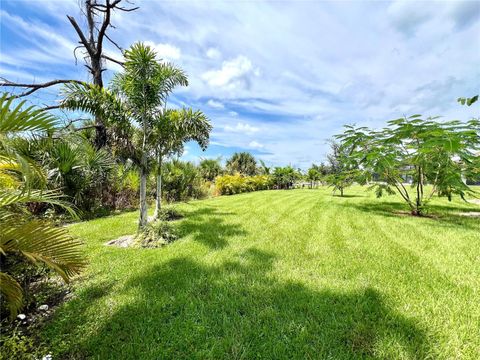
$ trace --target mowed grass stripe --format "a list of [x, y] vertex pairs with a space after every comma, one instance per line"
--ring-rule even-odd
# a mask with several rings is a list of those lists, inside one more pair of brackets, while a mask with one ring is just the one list
[[361, 188], [351, 188], [347, 198], [332, 197], [330, 189], [257, 192], [176, 205], [187, 215], [177, 223], [184, 238], [164, 248], [152, 250], [111, 248], [103, 245], [106, 240], [136, 231], [136, 212], [70, 226], [72, 231], [86, 241], [90, 265], [82, 280], [76, 283], [76, 297], [61, 307], [42, 335], [57, 358], [138, 359], [253, 359], [347, 359], [370, 358], [406, 359], [477, 359], [480, 342], [476, 328], [479, 322], [477, 269], [472, 269], [478, 262], [478, 219], [465, 219], [454, 214], [461, 211], [475, 211], [479, 207], [435, 200], [436, 211], [444, 217], [435, 220], [414, 218], [394, 213], [404, 208], [397, 198], [376, 199]]

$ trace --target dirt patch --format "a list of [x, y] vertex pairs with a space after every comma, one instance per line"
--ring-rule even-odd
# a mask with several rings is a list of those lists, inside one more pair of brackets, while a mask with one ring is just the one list
[[115, 246], [125, 248], [130, 246], [133, 244], [135, 237], [135, 235], [125, 235], [113, 240], [111, 240], [105, 243], [105, 245], [110, 246]]
[[475, 204], [480, 205], [480, 199], [472, 199], [467, 201], [470, 201], [468, 202]]
[[457, 215], [465, 217], [479, 217], [480, 219], [480, 212], [470, 211], [472, 212], [465, 212], [457, 213]]

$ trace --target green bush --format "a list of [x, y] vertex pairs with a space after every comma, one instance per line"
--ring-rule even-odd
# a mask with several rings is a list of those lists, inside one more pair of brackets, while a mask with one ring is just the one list
[[203, 186], [204, 182], [197, 167], [192, 162], [185, 162], [177, 160], [174, 160], [164, 165], [163, 169], [162, 184], [162, 190], [163, 196], [168, 202], [181, 201], [203, 198], [207, 195], [207, 189]]
[[247, 192], [270, 189], [272, 185], [272, 180], [270, 176], [268, 175], [243, 176], [239, 174], [233, 175], [226, 175], [217, 177], [215, 182], [217, 193], [221, 195], [229, 195], [242, 193]]
[[153, 222], [148, 223], [144, 229], [137, 236], [135, 240], [135, 244], [140, 247], [149, 248], [156, 248], [164, 246], [178, 239], [179, 236], [176, 227], [170, 222], [163, 220], [158, 220]]

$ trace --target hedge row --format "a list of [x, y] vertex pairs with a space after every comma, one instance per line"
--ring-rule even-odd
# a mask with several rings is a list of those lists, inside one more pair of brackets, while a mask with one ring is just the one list
[[273, 187], [273, 181], [270, 175], [244, 176], [237, 174], [235, 175], [225, 175], [217, 177], [215, 181], [216, 189], [219, 195], [229, 195], [242, 193], [247, 192], [269, 189]]

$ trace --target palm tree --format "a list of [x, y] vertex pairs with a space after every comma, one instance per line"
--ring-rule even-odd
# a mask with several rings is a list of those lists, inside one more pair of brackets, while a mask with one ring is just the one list
[[246, 152], [238, 152], [233, 154], [231, 158], [227, 160], [226, 165], [227, 169], [231, 174], [238, 173], [242, 175], [249, 176], [254, 176], [257, 172], [257, 163], [254, 157], [250, 153]]
[[[86, 265], [80, 247], [81, 243], [70, 235], [67, 229], [53, 226], [49, 223], [38, 219], [32, 219], [26, 210], [25, 203], [38, 202], [61, 206], [73, 214], [72, 210], [62, 199], [58, 191], [44, 191], [32, 188], [33, 178], [45, 178], [40, 167], [17, 151], [11, 144], [11, 138], [17, 136], [25, 136], [29, 133], [36, 133], [53, 132], [55, 125], [55, 119], [41, 110], [36, 110], [32, 107], [24, 108], [25, 102], [21, 102], [12, 109], [12, 99], [8, 100], [5, 94], [0, 99], [0, 178], [2, 178], [0, 191], [0, 256], [7, 256], [11, 253], [20, 253], [26, 258], [34, 262], [42, 262], [57, 272], [66, 282]], [[0, 292], [5, 298], [11, 316], [14, 317], [23, 304], [23, 297], [21, 285], [9, 274], [5, 272], [0, 272]]]
[[217, 176], [221, 175], [223, 171], [222, 167], [220, 163], [221, 157], [219, 157], [215, 159], [201, 159], [199, 166], [200, 170], [201, 173], [203, 178], [208, 181], [214, 181]]
[[146, 182], [149, 171], [149, 157], [150, 153], [149, 140], [153, 125], [165, 106], [166, 99], [176, 86], [188, 86], [188, 79], [182, 70], [168, 63], [162, 63], [156, 59], [156, 54], [150, 47], [140, 43], [136, 43], [124, 53], [125, 59], [123, 72], [116, 75], [112, 83], [111, 90], [104, 89], [90, 85], [71, 84], [67, 86], [66, 97], [62, 104], [64, 108], [87, 111], [95, 115], [101, 115], [102, 119], [107, 119], [107, 124], [118, 124], [129, 129], [131, 135], [135, 132], [132, 120], [140, 126], [141, 139], [133, 157], [140, 172], [140, 204], [139, 231], [147, 224]]
[[162, 187], [162, 164], [165, 157], [183, 153], [185, 143], [189, 141], [196, 141], [203, 150], [208, 146], [209, 136], [212, 126], [208, 118], [200, 110], [184, 109], [178, 110], [166, 110], [156, 118], [153, 127], [150, 140], [155, 151], [157, 164], [156, 169], [156, 203], [155, 212], [153, 218], [158, 219], [161, 207]]

